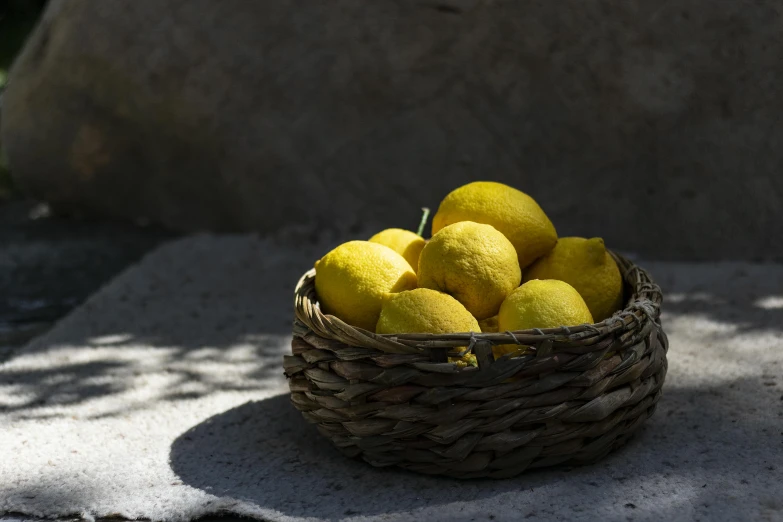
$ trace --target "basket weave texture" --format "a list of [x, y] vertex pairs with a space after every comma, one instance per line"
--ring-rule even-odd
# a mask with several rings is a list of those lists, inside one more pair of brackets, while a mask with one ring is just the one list
[[[374, 466], [396, 466], [417, 472], [465, 478], [514, 476], [528, 469], [595, 462], [626, 442], [654, 412], [666, 374], [668, 341], [660, 322], [661, 291], [646, 272], [623, 257], [613, 254], [625, 278], [626, 308], [599, 324], [501, 333], [378, 335], [349, 325], [334, 316], [322, 314], [317, 304], [313, 269], [302, 276], [295, 290], [295, 319], [292, 355], [284, 356], [284, 369], [289, 382], [292, 404], [348, 457], [359, 457]], [[459, 368], [446, 358], [463, 354], [468, 350], [477, 355], [478, 367]], [[520, 344], [520, 351], [493, 360], [492, 344]]]

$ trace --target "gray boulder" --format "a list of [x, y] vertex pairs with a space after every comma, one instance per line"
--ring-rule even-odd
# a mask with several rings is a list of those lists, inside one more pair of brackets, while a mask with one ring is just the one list
[[382, 226], [416, 227], [420, 206], [435, 206], [450, 189], [475, 178], [509, 182], [537, 199], [563, 235], [602, 235], [610, 246], [656, 258], [735, 259], [783, 258], [783, 147], [783, 126], [777, 124], [783, 107], [783, 33], [777, 1], [680, 0], [522, 2], [513, 0], [324, 0], [247, 2], [243, 0], [54, 0], [11, 72], [3, 107], [2, 138], [13, 171], [26, 191], [61, 208], [158, 222], [180, 230], [276, 231], [287, 225], [317, 226], [325, 232], [363, 233]]

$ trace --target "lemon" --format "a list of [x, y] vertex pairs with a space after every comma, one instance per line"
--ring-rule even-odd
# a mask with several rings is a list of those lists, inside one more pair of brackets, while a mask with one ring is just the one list
[[376, 328], [376, 333], [383, 334], [408, 333], [446, 333], [479, 332], [480, 328], [477, 321], [464, 306], [454, 298], [441, 292], [425, 288], [420, 288], [387, 295], [383, 300], [380, 316]]
[[479, 320], [479, 325], [483, 333], [498, 333], [498, 316], [496, 315], [480, 321]]
[[414, 232], [397, 228], [391, 228], [382, 231], [372, 236], [369, 241], [387, 246], [404, 257], [416, 272], [418, 269], [418, 261], [420, 253], [425, 244], [425, 240]]
[[[501, 332], [531, 329], [536, 328], [551, 328], [563, 326], [570, 326], [588, 323], [593, 323], [593, 318], [586, 304], [578, 292], [567, 283], [557, 280], [542, 280], [534, 279], [525, 283], [508, 296], [502, 303], [498, 316], [498, 327]], [[496, 356], [518, 350], [521, 346], [513, 345], [500, 345], [493, 348]]]
[[[385, 334], [406, 333], [448, 333], [477, 332], [481, 331], [477, 321], [464, 306], [451, 296], [434, 290], [421, 288], [388, 295], [384, 298], [375, 333]], [[476, 358], [472, 353], [460, 358], [450, 358], [450, 362], [455, 362], [459, 367], [476, 366]]]
[[616, 262], [606, 250], [603, 240], [599, 238], [588, 239], [576, 237], [559, 238], [554, 249], [525, 270], [523, 280], [540, 279], [558, 279], [571, 285], [579, 292], [587, 305], [595, 321], [603, 321], [621, 308], [623, 304], [622, 276]]
[[505, 184], [494, 182], [480, 181], [467, 184], [456, 189], [447, 195], [441, 203], [433, 219], [432, 229], [433, 235], [448, 225], [462, 221], [470, 221], [492, 225], [510, 240], [517, 252], [519, 264], [523, 269], [536, 259], [550, 251], [556, 244], [557, 234], [554, 226], [535, 200], [526, 194]]
[[462, 304], [479, 321], [495, 315], [506, 296], [519, 286], [521, 279], [521, 272], [514, 247], [506, 237], [492, 226], [468, 221], [463, 221], [442, 228], [428, 241], [421, 253], [419, 261], [419, 287], [433, 289], [449, 294]]
[[390, 248], [380, 244], [357, 240], [344, 243], [331, 251], [315, 264], [315, 287], [323, 313], [333, 314], [347, 323], [367, 330], [374, 331], [382, 306], [382, 299], [385, 294], [416, 288], [416, 275], [406, 260], [399, 254]]
[[557, 280], [541, 280], [535, 279], [525, 283], [509, 295], [502, 303], [498, 316], [498, 326], [501, 331], [512, 331], [538, 328], [542, 329], [564, 326], [570, 326], [593, 322], [593, 318], [586, 304], [580, 294], [570, 284]]

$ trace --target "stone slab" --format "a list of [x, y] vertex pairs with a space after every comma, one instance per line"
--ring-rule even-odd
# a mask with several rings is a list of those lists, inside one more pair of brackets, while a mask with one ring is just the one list
[[293, 287], [298, 277], [329, 245], [309, 244], [296, 248], [250, 236], [195, 236], [162, 247], [100, 291], [48, 333], [32, 342], [0, 367], [0, 513], [37, 517], [118, 517], [182, 521], [206, 515], [241, 515], [272, 521], [359, 520], [363, 521], [582, 520], [782, 520], [783, 414], [783, 266], [740, 263], [696, 264], [642, 263], [665, 288], [664, 325], [670, 337], [669, 372], [658, 411], [631, 444], [595, 466], [542, 471], [503, 481], [458, 481], [370, 467], [341, 457], [288, 403], [280, 358], [288, 349]]

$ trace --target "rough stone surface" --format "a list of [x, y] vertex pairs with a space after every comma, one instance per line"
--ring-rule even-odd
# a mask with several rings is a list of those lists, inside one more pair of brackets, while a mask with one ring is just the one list
[[609, 244], [659, 259], [783, 259], [783, 148], [783, 127], [777, 123], [783, 107], [783, 34], [778, 3], [771, 0], [733, 2], [634, 0], [535, 2], [468, 0], [295, 1], [129, 0], [52, 0], [44, 19], [13, 68], [5, 98], [2, 134], [13, 171], [28, 191], [59, 206], [125, 217], [145, 217], [180, 229], [275, 230], [283, 223], [317, 222], [343, 232], [364, 223], [415, 228], [421, 206], [435, 206], [451, 188], [475, 178], [506, 181], [536, 196], [563, 235], [603, 235]]
[[643, 263], [665, 288], [664, 326], [670, 338], [669, 371], [658, 411], [629, 445], [597, 465], [566, 470], [550, 470], [501, 481], [458, 481], [372, 467], [343, 457], [288, 403], [280, 356], [289, 350], [293, 287], [297, 278], [328, 245], [310, 245], [295, 249], [255, 237], [198, 237], [163, 246], [111, 283], [53, 329], [0, 367], [0, 513], [45, 517], [72, 515], [179, 521], [210, 514], [235, 514], [275, 521], [361, 520], [373, 521], [661, 520], [684, 521], [782, 520], [781, 486], [783, 401], [783, 265]]

